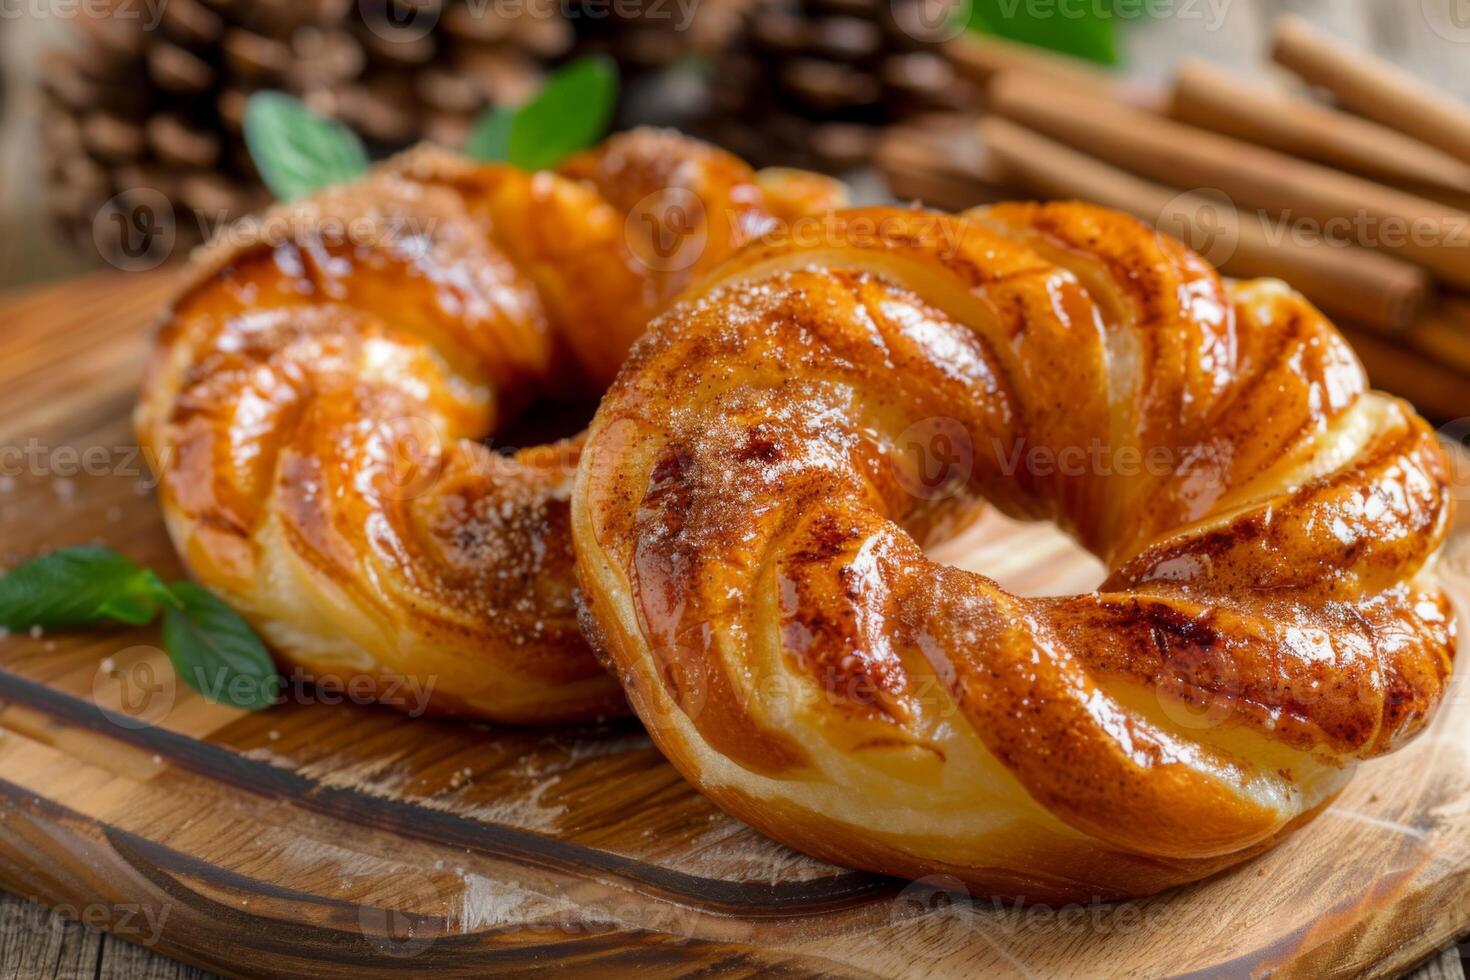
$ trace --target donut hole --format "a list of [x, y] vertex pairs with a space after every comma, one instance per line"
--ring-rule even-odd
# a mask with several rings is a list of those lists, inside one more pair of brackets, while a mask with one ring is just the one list
[[598, 406], [598, 400], [589, 398], [566, 399], [549, 396], [540, 396], [533, 399], [512, 418], [506, 426], [482, 440], [485, 446], [500, 455], [511, 456], [523, 449], [553, 443], [576, 436], [585, 430], [590, 423]]
[[1104, 564], [1056, 526], [1046, 522], [1023, 522], [1006, 516], [994, 507], [988, 507], [981, 518], [959, 534], [926, 550], [932, 560], [988, 576], [1011, 594], [1027, 597], [1064, 596], [1090, 592], [1100, 586], [1108, 574]]

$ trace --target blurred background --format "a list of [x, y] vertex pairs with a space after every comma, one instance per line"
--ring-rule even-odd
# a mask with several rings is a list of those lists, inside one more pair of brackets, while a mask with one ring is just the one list
[[[1446, 419], [1470, 414], [1470, 248], [1470, 74], [1470, 0], [0, 0], [0, 62], [4, 68], [0, 147], [0, 289], [106, 268], [140, 268], [136, 238], [167, 208], [179, 256], [213, 229], [268, 200], [242, 144], [240, 117], [250, 92], [280, 88], [354, 127], [378, 157], [425, 139], [456, 147], [484, 108], [523, 102], [554, 67], [592, 52], [612, 56], [623, 81], [618, 124], [670, 124], [716, 141], [755, 163], [807, 166], [850, 177], [864, 199], [919, 200], [952, 210], [1005, 197], [1090, 197], [1158, 222], [1237, 276], [1274, 273], [1290, 280], [1347, 326], [1379, 384], [1414, 394], [1428, 413]], [[1326, 234], [1337, 217], [1351, 225], [1344, 234]]]

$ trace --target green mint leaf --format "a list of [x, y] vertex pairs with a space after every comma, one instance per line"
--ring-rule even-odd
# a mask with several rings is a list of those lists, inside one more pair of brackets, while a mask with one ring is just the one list
[[210, 700], [249, 710], [260, 710], [272, 705], [278, 696], [279, 680], [275, 666], [263, 643], [246, 622], [231, 608], [204, 588], [189, 582], [175, 582], [170, 588], [180, 605], [164, 609], [163, 636], [164, 647], [180, 677]]
[[618, 87], [617, 71], [612, 61], [604, 57], [582, 58], [552, 74], [533, 99], [515, 110], [491, 109], [476, 122], [466, 151], [478, 160], [508, 162], [527, 171], [553, 167], [572, 153], [595, 143], [606, 131], [613, 115]]
[[1118, 64], [1119, 54], [1116, 33], [1116, 19], [1108, 10], [1064, 3], [1036, 4], [1020, 0], [974, 0], [970, 13], [969, 27], [1002, 38], [1109, 65]]
[[346, 182], [364, 173], [368, 167], [368, 158], [361, 142], [352, 131], [340, 123], [317, 115], [296, 99], [281, 92], [263, 91], [250, 96], [244, 116], [244, 136], [252, 159], [266, 184], [280, 200], [290, 200], [330, 185]]
[[504, 106], [488, 110], [480, 115], [473, 125], [466, 143], [465, 152], [474, 159], [490, 162], [501, 162], [509, 159], [510, 149], [510, 133], [518, 111]]
[[69, 628], [113, 620], [136, 626], [145, 625], [154, 618], [167, 590], [152, 572], [144, 570], [116, 551], [106, 547], [80, 546], [56, 551], [26, 562], [0, 578], [0, 624], [13, 631], [33, 628]]
[[617, 70], [612, 61], [604, 56], [579, 59], [552, 75], [535, 98], [518, 112], [510, 134], [509, 161], [518, 167], [534, 170], [555, 166], [571, 153], [592, 145], [607, 131], [614, 110], [618, 84]]

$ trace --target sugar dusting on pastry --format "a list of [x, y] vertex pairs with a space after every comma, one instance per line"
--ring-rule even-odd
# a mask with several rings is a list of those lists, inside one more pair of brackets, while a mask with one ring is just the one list
[[[1342, 788], [1357, 760], [1392, 751], [1422, 729], [1445, 692], [1456, 632], [1444, 595], [1428, 576], [1449, 522], [1448, 465], [1431, 429], [1404, 403], [1373, 392], [1346, 343], [1315, 308], [1278, 284], [1226, 284], [1194, 253], [1125, 216], [1078, 203], [990, 207], [978, 223], [920, 212], [873, 209], [835, 214], [824, 238], [804, 244], [773, 236], [736, 255], [691, 299], [662, 314], [629, 359], [593, 422], [571, 507], [579, 574], [600, 641], [654, 739], [679, 770], [727, 810], [781, 841], [833, 862], [912, 877], [950, 873], [980, 891], [1048, 900], [1143, 894], [1206, 875], [1260, 852], [1315, 814]], [[1109, 577], [1095, 593], [1021, 598], [976, 572], [935, 564], [920, 548], [932, 532], [986, 502], [1015, 518], [1054, 521], [1106, 564]]]
[[[386, 704], [405, 678], [426, 692], [433, 712], [531, 724], [595, 717], [626, 710], [619, 686], [597, 663], [577, 628], [567, 500], [578, 457], [576, 441], [502, 456], [482, 446], [534, 397], [573, 398], [598, 394], [650, 318], [693, 280], [800, 200], [821, 207], [829, 200], [791, 178], [771, 182], [715, 147], [669, 133], [641, 129], [614, 138], [547, 173], [480, 164], [426, 146], [388, 162], [360, 181], [283, 205], [228, 229], [195, 257], [188, 280], [161, 323], [135, 419], [141, 443], [161, 469], [160, 497], [170, 532], [193, 574], [244, 613], [287, 663], [313, 675], [350, 674], [376, 683]], [[633, 208], [664, 192], [694, 194], [704, 205], [697, 256], [672, 270], [637, 261]]]

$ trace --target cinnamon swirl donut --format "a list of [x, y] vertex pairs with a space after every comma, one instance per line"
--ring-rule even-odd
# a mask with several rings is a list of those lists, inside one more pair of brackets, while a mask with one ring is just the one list
[[[881, 209], [838, 212], [821, 243], [771, 239], [748, 247], [657, 320], [630, 356], [593, 420], [573, 493], [572, 526], [589, 631], [619, 674], [634, 708], [674, 766], [722, 807], [784, 843], [836, 863], [905, 876], [952, 874], [982, 892], [1049, 901], [1140, 895], [1207, 875], [1264, 849], [1329, 803], [1360, 760], [1394, 750], [1426, 725], [1451, 673], [1455, 623], [1430, 570], [1450, 518], [1447, 461], [1433, 431], [1403, 402], [1369, 390], [1355, 354], [1318, 310], [1277, 281], [1225, 283], [1197, 254], [1128, 217], [1089, 205], [1003, 205], [958, 217]], [[1054, 521], [1107, 565], [1107, 580], [1087, 595], [1018, 598], [984, 576], [933, 563], [920, 546], [981, 499], [1017, 518]], [[960, 470], [942, 494], [919, 466], [937, 460]], [[912, 453], [942, 432], [947, 453]]]
[[353, 184], [328, 190], [236, 226], [197, 257], [190, 283], [174, 301], [157, 336], [135, 419], [140, 441], [160, 473], [159, 495], [169, 531], [193, 575], [246, 615], [284, 662], [313, 676], [368, 678], [384, 702], [411, 682], [435, 711], [513, 722], [550, 722], [624, 710], [623, 695], [586, 648], [575, 622], [567, 500], [581, 439], [500, 454], [483, 445], [534, 395], [598, 394], [649, 317], [736, 247], [784, 217], [837, 202], [841, 189], [824, 178], [782, 170], [759, 175], [721, 150], [671, 134], [637, 130], [570, 160], [555, 173], [474, 164], [439, 150], [417, 150]]

